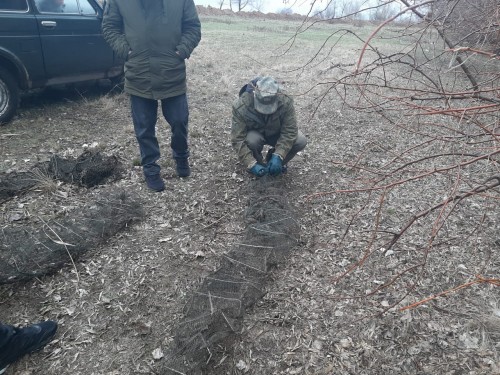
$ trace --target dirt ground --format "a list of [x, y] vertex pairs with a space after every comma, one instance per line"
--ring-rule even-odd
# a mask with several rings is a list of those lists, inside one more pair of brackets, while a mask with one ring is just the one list
[[[163, 193], [152, 193], [145, 186], [130, 118], [128, 98], [125, 94], [109, 94], [106, 84], [50, 90], [25, 96], [17, 117], [8, 126], [0, 127], [0, 173], [25, 171], [54, 154], [77, 156], [90, 147], [118, 157], [127, 170], [120, 180], [89, 189], [54, 181], [1, 204], [0, 226], [36, 226], [49, 219], [73, 214], [81, 207], [107, 193], [125, 190], [142, 198], [145, 217], [54, 274], [21, 283], [0, 285], [0, 315], [2, 322], [21, 325], [52, 318], [60, 323], [56, 337], [43, 351], [24, 358], [7, 370], [7, 375], [97, 375], [160, 374], [163, 359], [157, 353], [166, 352], [173, 339], [172, 335], [191, 293], [208, 274], [216, 270], [223, 254], [242, 237], [245, 226], [242, 215], [248, 202], [247, 186], [252, 177], [242, 170], [230, 146], [231, 104], [245, 81], [264, 73], [275, 75], [295, 97], [297, 117], [309, 143], [306, 149], [290, 163], [289, 172], [280, 180], [301, 228], [300, 241], [289, 260], [270, 272], [266, 295], [246, 313], [242, 331], [235, 344], [217, 347], [218, 352], [203, 374], [500, 374], [500, 296], [497, 285], [478, 284], [404, 312], [398, 308], [465, 283], [476, 273], [498, 278], [499, 265], [498, 204], [489, 207], [490, 220], [472, 242], [449, 241], [440, 245], [428, 258], [427, 268], [417, 275], [410, 273], [394, 284], [376, 293], [376, 288], [424, 257], [418, 244], [424, 228], [420, 228], [393, 253], [376, 252], [371, 260], [348, 276], [338, 279], [365, 251], [376, 214], [377, 200], [369, 194], [335, 194], [313, 199], [312, 194], [351, 187], [357, 172], [333, 162], [353, 160], [360, 152], [369, 153], [375, 163], [387, 157], [371, 143], [400, 144], [407, 140], [378, 118], [348, 110], [336, 99], [323, 104], [312, 118], [317, 102], [313, 94], [301, 95], [321, 78], [329, 62], [304, 70], [293, 70], [303, 63], [287, 58], [265, 65], [267, 51], [260, 51], [251, 30], [242, 28], [230, 43], [214, 32], [207, 32], [188, 64], [192, 177], [177, 178], [170, 158], [168, 125], [160, 118], [158, 131], [162, 152], [162, 174], [167, 187]], [[395, 190], [382, 220], [389, 227], [396, 227], [441, 194], [440, 181], [434, 186], [416, 182], [410, 190]], [[450, 222], [448, 230], [458, 234], [465, 222], [476, 222], [474, 207], [467, 207], [456, 222]], [[355, 61], [356, 51], [341, 51], [331, 58], [340, 62]], [[237, 53], [244, 39], [253, 53]], [[368, 207], [366, 213], [354, 220], [362, 207]], [[258, 26], [269, 27], [269, 20], [256, 22]], [[345, 235], [353, 222], [355, 228]]]

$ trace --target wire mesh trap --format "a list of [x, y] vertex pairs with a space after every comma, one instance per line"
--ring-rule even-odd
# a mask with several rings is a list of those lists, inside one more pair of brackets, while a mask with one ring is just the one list
[[77, 184], [88, 188], [98, 185], [111, 176], [120, 172], [121, 165], [116, 156], [103, 156], [99, 151], [86, 151], [75, 159], [63, 158], [58, 155], [53, 155], [50, 160], [47, 167], [49, 174], [54, 178], [65, 182]]
[[66, 217], [49, 221], [43, 224], [40, 228], [16, 227], [5, 227], [0, 232], [0, 284], [10, 283], [27, 280], [53, 272], [72, 262], [86, 252], [95, 247], [124, 228], [133, 221], [142, 216], [142, 204], [138, 199], [123, 193], [114, 193], [101, 196], [99, 200], [88, 205], [76, 213], [71, 211]]
[[0, 175], [0, 203], [8, 200], [17, 195], [22, 194], [32, 189], [37, 187], [44, 178], [55, 179], [89, 188], [101, 184], [110, 179], [119, 179], [123, 168], [116, 156], [104, 156], [98, 151], [86, 151], [76, 158], [64, 158], [56, 154], [51, 156], [50, 160], [44, 163], [40, 163], [27, 172], [14, 172]]
[[263, 296], [270, 269], [286, 260], [298, 242], [299, 226], [284, 194], [281, 179], [264, 177], [250, 182], [248, 191], [249, 199], [244, 215], [247, 226], [243, 241], [233, 244], [231, 248], [222, 258], [218, 270], [204, 278], [198, 290], [194, 292], [184, 309], [184, 316], [174, 331], [174, 341], [167, 355], [161, 370], [161, 374], [200, 374], [207, 365], [220, 344], [231, 345], [240, 331], [245, 310], [255, 304]]

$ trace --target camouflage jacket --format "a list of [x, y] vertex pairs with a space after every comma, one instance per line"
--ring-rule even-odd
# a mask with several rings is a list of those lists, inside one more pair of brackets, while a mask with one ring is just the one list
[[275, 148], [275, 153], [284, 159], [291, 149], [297, 138], [298, 130], [294, 107], [292, 98], [281, 92], [278, 95], [278, 108], [276, 112], [270, 115], [265, 115], [261, 114], [254, 109], [254, 99], [253, 92], [249, 92], [242, 89], [240, 92], [240, 97], [233, 103], [232, 110], [232, 117], [231, 140], [233, 149], [236, 151], [240, 161], [245, 167], [250, 168], [256, 163], [251, 151], [246, 144], [246, 136], [248, 131], [252, 130], [257, 131], [263, 135], [265, 139], [273, 138], [277, 138], [277, 142]]

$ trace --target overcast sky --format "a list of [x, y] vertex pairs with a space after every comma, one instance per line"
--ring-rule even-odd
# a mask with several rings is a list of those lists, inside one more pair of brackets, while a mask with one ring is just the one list
[[[262, 0], [264, 5], [262, 11], [265, 13], [272, 12], [276, 12], [284, 8], [291, 8], [294, 13], [305, 14], [309, 11], [310, 7], [311, 0], [289, 0], [287, 4], [283, 4], [283, 0]], [[200, 5], [208, 6], [208, 5], [219, 8], [219, 0], [194, 0], [195, 4]], [[325, 3], [326, 0], [322, 0], [322, 2], [319, 0], [315, 0], [319, 4]], [[244, 11], [251, 11], [252, 9], [245, 8]], [[224, 8], [230, 8], [225, 3]], [[224, 0], [228, 4], [229, 0]]]

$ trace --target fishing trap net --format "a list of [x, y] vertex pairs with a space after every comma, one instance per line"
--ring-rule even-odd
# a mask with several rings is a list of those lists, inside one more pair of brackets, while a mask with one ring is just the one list
[[76, 158], [72, 157], [66, 158], [56, 154], [52, 155], [49, 161], [37, 165], [27, 172], [13, 172], [6, 174], [0, 175], [0, 203], [22, 194], [37, 187], [43, 178], [49, 178], [58, 180], [88, 188], [119, 178], [124, 168], [116, 156], [106, 156], [98, 151], [88, 150]]
[[22, 281], [54, 272], [65, 265], [70, 264], [87, 251], [96, 247], [143, 215], [142, 206], [140, 200], [123, 192], [102, 194], [97, 201], [92, 202], [77, 210], [68, 213], [65, 217], [44, 222], [40, 228], [11, 226], [0, 229], [0, 284]]
[[298, 242], [299, 226], [284, 194], [281, 178], [264, 177], [250, 182], [248, 193], [248, 203], [244, 214], [246, 228], [243, 240], [233, 244], [230, 250], [222, 257], [219, 268], [211, 274], [204, 278], [198, 290], [194, 292], [184, 309], [184, 315], [174, 332], [174, 340], [167, 354], [161, 374], [200, 374], [210, 361], [218, 345], [232, 345], [241, 329], [245, 310], [256, 303], [265, 293], [265, 289], [270, 270], [287, 259]]

